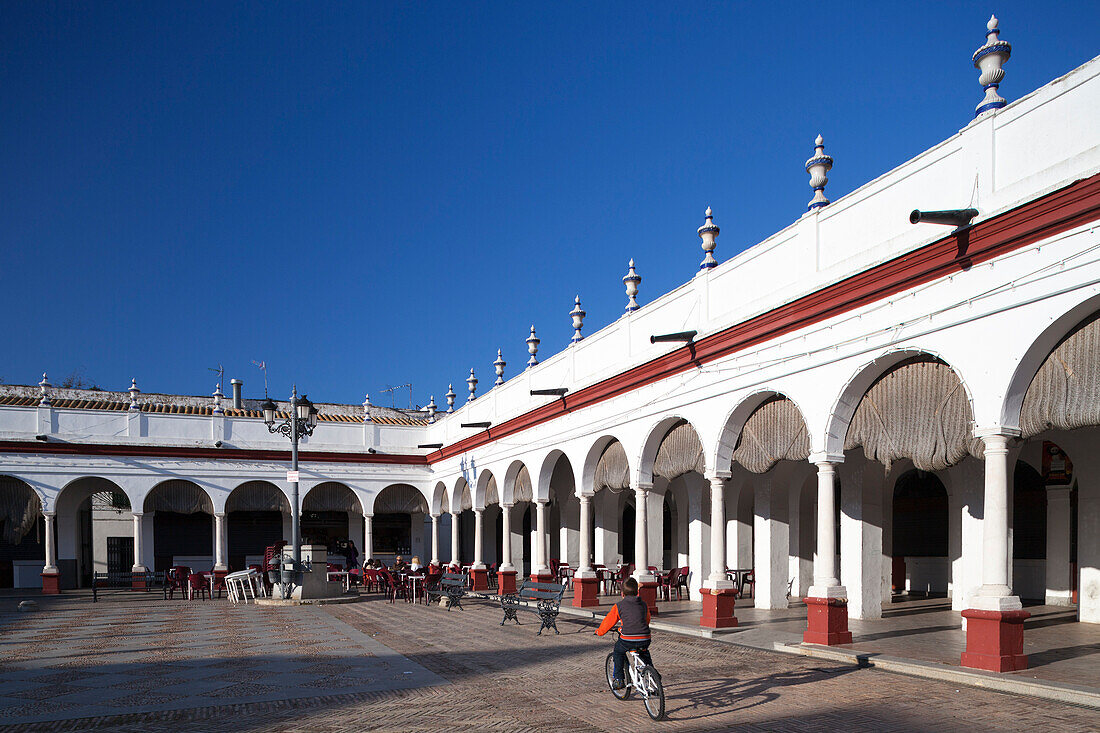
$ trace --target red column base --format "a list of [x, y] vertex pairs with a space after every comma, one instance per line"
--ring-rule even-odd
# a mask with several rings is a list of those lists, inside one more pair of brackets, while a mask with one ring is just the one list
[[553, 574], [549, 573], [539, 574], [532, 573], [530, 579], [535, 582], [554, 582], [556, 578]]
[[214, 584], [214, 589], [218, 591], [220, 598], [220, 594], [225, 588], [224, 578], [228, 574], [228, 570], [223, 571], [221, 570], [214, 570], [213, 573], [215, 581]]
[[517, 571], [506, 571], [502, 570], [497, 572], [498, 580], [498, 595], [504, 595], [515, 594], [517, 590], [517, 586], [516, 582], [517, 576]]
[[574, 593], [572, 605], [579, 608], [597, 606], [599, 605], [598, 591], [599, 583], [598, 578], [579, 578], [573, 577], [573, 589]]
[[487, 568], [473, 568], [470, 570], [471, 576], [471, 589], [474, 591], [483, 591], [488, 590], [488, 572]]
[[41, 573], [42, 581], [42, 595], [53, 594], [60, 594], [60, 573]]
[[804, 601], [807, 606], [807, 615], [808, 625], [802, 642], [824, 645], [852, 644], [852, 635], [847, 626], [847, 616], [846, 601], [835, 598], [805, 598]]
[[1027, 668], [1027, 656], [1023, 654], [1023, 622], [1031, 613], [1022, 610], [1004, 611], [993, 611], [968, 609], [961, 612], [967, 620], [966, 639], [966, 649], [961, 656], [961, 666], [997, 672], [1019, 671]]
[[132, 590], [145, 590], [147, 586], [145, 579], [145, 575], [140, 573], [134, 573], [132, 576]]
[[658, 583], [654, 582], [640, 583], [639, 590], [639, 597], [646, 602], [648, 608], [651, 616], [656, 616], [659, 612], [657, 604]]
[[699, 626], [716, 629], [737, 627], [738, 623], [734, 613], [736, 594], [736, 589], [727, 589], [715, 590], [704, 588], [700, 590], [702, 596], [702, 612]]

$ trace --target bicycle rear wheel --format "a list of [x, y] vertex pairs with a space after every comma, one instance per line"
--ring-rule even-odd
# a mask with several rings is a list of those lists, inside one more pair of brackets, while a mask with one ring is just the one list
[[630, 694], [630, 686], [625, 686], [621, 689], [615, 689], [614, 684], [614, 657], [613, 653], [608, 653], [605, 663], [607, 683], [613, 695], [620, 700], [626, 700]]
[[642, 671], [642, 683], [645, 688], [644, 702], [649, 715], [654, 721], [659, 720], [664, 716], [665, 708], [665, 697], [661, 680], [653, 668], [649, 667]]

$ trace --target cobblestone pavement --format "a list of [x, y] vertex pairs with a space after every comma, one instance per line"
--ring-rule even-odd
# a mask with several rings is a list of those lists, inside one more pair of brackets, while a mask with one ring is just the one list
[[[36, 681], [57, 687], [52, 697], [37, 691], [22, 702], [60, 701], [84, 688], [111, 689], [95, 680], [127, 681], [139, 685], [131, 707], [91, 714], [83, 703], [55, 710], [35, 725], [0, 726], [0, 733], [9, 730], [215, 730], [328, 732], [370, 730], [527, 730], [606, 731], [655, 726], [671, 730], [816, 730], [824, 728], [883, 731], [1041, 729], [1080, 731], [1100, 729], [1099, 711], [772, 653], [679, 635], [655, 634], [654, 656], [666, 682], [668, 721], [651, 724], [639, 700], [615, 701], [607, 690], [602, 669], [611, 639], [594, 637], [594, 624], [560, 618], [561, 635], [536, 636], [538, 625], [532, 614], [520, 614], [524, 625], [499, 627], [501, 612], [481, 601], [467, 601], [463, 611], [369, 599], [356, 604], [306, 609], [232, 608], [225, 604], [116, 604], [117, 614], [107, 623], [103, 603], [93, 608], [56, 609], [15, 619], [0, 614], [0, 650], [4, 651], [0, 694], [5, 700], [24, 683]], [[326, 664], [298, 666], [295, 690], [314, 689], [316, 696], [271, 692], [254, 698], [247, 689], [220, 699], [197, 692], [162, 710], [148, 708], [148, 699], [166, 696], [157, 676], [178, 676], [183, 660], [211, 659], [201, 682], [228, 686], [259, 683], [232, 677], [233, 667], [222, 666], [263, 635], [264, 628], [284, 630], [293, 623], [308, 630], [312, 643], [289, 654], [339, 654], [342, 679], [368, 673], [354, 666], [354, 656], [381, 655], [416, 682], [375, 676], [373, 689], [337, 688]], [[101, 653], [113, 646], [150, 651], [156, 657], [128, 675]], [[253, 671], [258, 676], [279, 668], [269, 647]], [[130, 641], [104, 643], [108, 631]], [[8, 651], [22, 649], [17, 659], [8, 659]], [[81, 674], [67, 677], [65, 670], [76, 668]], [[196, 638], [200, 625], [211, 630]]]

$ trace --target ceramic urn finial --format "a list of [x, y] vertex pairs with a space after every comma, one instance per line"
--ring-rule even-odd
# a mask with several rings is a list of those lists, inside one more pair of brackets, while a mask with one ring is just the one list
[[985, 91], [985, 96], [975, 109], [975, 118], [997, 109], [1003, 108], [1008, 102], [998, 94], [999, 83], [1003, 80], [1005, 73], [1002, 67], [1011, 56], [1011, 46], [1008, 42], [999, 40], [998, 19], [992, 15], [987, 24], [986, 43], [975, 51], [972, 58], [975, 67], [982, 71], [978, 80]]
[[720, 228], [713, 223], [713, 214], [712, 209], [708, 206], [705, 212], [705, 223], [697, 231], [699, 236], [702, 240], [701, 246], [706, 255], [700, 265], [700, 270], [705, 270], [715, 267], [718, 263], [713, 254], [716, 247], [716, 238], [720, 232]]
[[623, 281], [626, 287], [626, 293], [628, 297], [628, 301], [625, 312], [630, 313], [640, 308], [636, 298], [639, 291], [639, 286], [642, 279], [637, 273], [635, 269], [635, 264], [633, 258], [629, 261], [628, 271], [627, 275], [623, 277]]

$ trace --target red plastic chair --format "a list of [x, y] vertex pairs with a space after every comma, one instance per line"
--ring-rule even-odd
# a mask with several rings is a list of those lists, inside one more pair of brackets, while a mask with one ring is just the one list
[[203, 575], [199, 573], [192, 573], [188, 575], [188, 594], [189, 600], [193, 600], [194, 595], [197, 593], [206, 601], [209, 597], [209, 588], [207, 578]]
[[180, 591], [182, 596], [188, 596], [188, 579], [191, 573], [191, 568], [186, 566], [172, 566], [166, 573], [169, 599], [173, 599], [175, 591]]
[[678, 601], [681, 599], [681, 590], [679, 584], [680, 568], [673, 568], [663, 576], [659, 578], [659, 589], [666, 600], [671, 600], [671, 593], [673, 588], [676, 589]]
[[442, 579], [443, 575], [443, 570], [429, 570], [420, 586], [421, 601], [427, 604], [428, 596], [428, 591], [433, 590], [437, 590], [438, 586]]
[[[742, 597], [755, 597], [755, 574], [754, 570], [747, 573], [743, 576], [741, 587], [741, 593]], [[745, 596], [744, 589], [749, 586], [750, 592], [748, 596]]]
[[681, 592], [688, 594], [690, 598], [689, 586], [690, 572], [690, 567], [687, 566], [679, 568], [679, 575], [677, 583], [677, 589], [678, 597], [680, 597]]
[[387, 592], [387, 599], [393, 604], [396, 600], [400, 595], [403, 599], [408, 600], [408, 591], [407, 584], [402, 581], [387, 570], [380, 571], [381, 580]]

